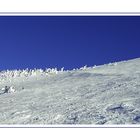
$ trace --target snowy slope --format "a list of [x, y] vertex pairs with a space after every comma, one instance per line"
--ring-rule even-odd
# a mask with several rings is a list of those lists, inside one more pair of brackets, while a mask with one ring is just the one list
[[[34, 70], [14, 71], [10, 71], [0, 72], [0, 124], [140, 124], [140, 58], [128, 61], [124, 61], [95, 67], [82, 68], [78, 70], [64, 71], [57, 71], [56, 69], [43, 71], [41, 70]], [[10, 90], [6, 90], [5, 86], [9, 87], [13, 87], [15, 91]]]

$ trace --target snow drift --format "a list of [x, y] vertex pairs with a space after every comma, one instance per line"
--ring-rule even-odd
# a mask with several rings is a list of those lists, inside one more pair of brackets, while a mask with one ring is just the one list
[[0, 124], [67, 124], [133, 124], [140, 124], [140, 58], [116, 63], [112, 63], [100, 66], [89, 67], [85, 67], [68, 71], [54, 69], [49, 69], [43, 70], [39, 69], [29, 70], [28, 69], [24, 70], [2, 71], [0, 73]]

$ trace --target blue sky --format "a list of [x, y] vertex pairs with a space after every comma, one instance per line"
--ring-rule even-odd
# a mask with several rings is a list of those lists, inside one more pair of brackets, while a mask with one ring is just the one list
[[39, 16], [41, 17], [33, 16], [34, 17], [28, 16], [29, 17], [23, 16], [24, 17], [12, 16], [11, 17], [5, 16], [6, 17], [0, 16], [0, 70], [11, 69], [39, 68], [46, 68], [53, 67], [69, 69], [78, 68], [86, 65], [88, 66], [99, 65], [111, 62], [125, 60], [140, 57], [140, 16], [134, 16], [132, 17], [128, 16], [124, 17], [114, 16], [115, 17], [109, 16], [66, 16]]

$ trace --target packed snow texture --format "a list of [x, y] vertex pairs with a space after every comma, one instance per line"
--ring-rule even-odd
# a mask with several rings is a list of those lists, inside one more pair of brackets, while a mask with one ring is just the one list
[[127, 61], [124, 61], [116, 63], [112, 63], [100, 66], [89, 67], [85, 67], [68, 71], [54, 69], [48, 69], [44, 70], [38, 69], [31, 70], [25, 69], [27, 70], [1, 71], [0, 74], [0, 124], [67, 124], [101, 124], [99, 125], [108, 124], [140, 124], [140, 58]]

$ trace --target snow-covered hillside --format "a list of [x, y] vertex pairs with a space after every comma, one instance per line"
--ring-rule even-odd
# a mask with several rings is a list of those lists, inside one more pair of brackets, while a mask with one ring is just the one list
[[29, 70], [1, 71], [0, 74], [0, 124], [67, 124], [140, 124], [140, 58], [128, 61], [124, 61], [100, 66], [89, 67], [85, 67], [69, 71], [63, 71], [63, 69], [57, 72], [57, 69], [35, 70]]

